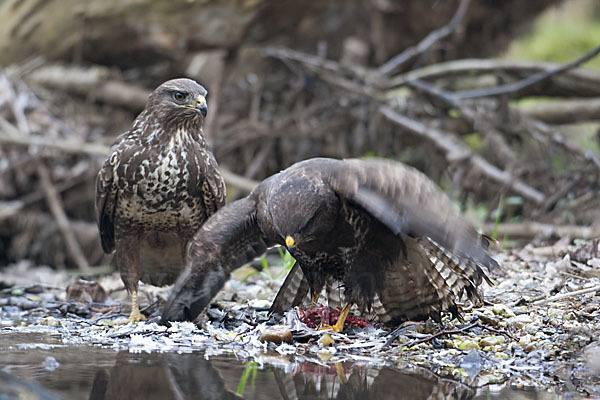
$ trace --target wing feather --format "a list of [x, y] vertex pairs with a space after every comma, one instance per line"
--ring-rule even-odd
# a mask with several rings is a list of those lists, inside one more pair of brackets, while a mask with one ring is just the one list
[[487, 267], [494, 267], [496, 263], [481, 244], [480, 236], [470, 224], [460, 216], [459, 212], [449, 198], [426, 176], [414, 168], [399, 163], [386, 160], [344, 160], [330, 177], [330, 183], [338, 194], [358, 204], [382, 222], [395, 234], [402, 234], [414, 237], [429, 237], [441, 246], [462, 258], [472, 260]]
[[306, 279], [298, 263], [296, 263], [291, 269], [276, 296], [268, 313], [284, 314], [288, 310], [295, 306], [300, 305], [307, 296], [310, 288]]
[[194, 320], [223, 286], [229, 277], [230, 272], [265, 252], [267, 248], [275, 244], [264, 235], [257, 222], [256, 211], [256, 199], [250, 196], [228, 204], [212, 216], [196, 233], [188, 249], [186, 260], [186, 268], [176, 282], [162, 313], [162, 321]]
[[113, 172], [113, 168], [110, 161], [113, 157], [109, 157], [103, 165], [97, 176], [96, 183], [95, 209], [96, 213], [96, 220], [98, 225], [102, 247], [105, 253], [109, 253], [113, 251], [115, 247], [114, 228], [114, 210], [116, 202], [117, 191], [114, 183]]

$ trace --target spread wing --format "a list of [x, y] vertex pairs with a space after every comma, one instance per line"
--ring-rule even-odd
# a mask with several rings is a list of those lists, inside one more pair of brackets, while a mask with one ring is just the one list
[[231, 271], [265, 252], [268, 247], [275, 244], [267, 239], [259, 227], [256, 214], [256, 197], [248, 196], [225, 206], [212, 216], [196, 233], [188, 249], [185, 269], [176, 282], [167, 302], [162, 310], [162, 321], [194, 320], [223, 286], [228, 278]]
[[[458, 310], [457, 303], [465, 291], [472, 301], [479, 302], [480, 298], [477, 288], [483, 278], [491, 283], [480, 266], [493, 267], [497, 263], [487, 254], [487, 238], [481, 237], [460, 215], [453, 203], [426, 176], [414, 169], [399, 163], [383, 160], [362, 161], [358, 160], [344, 160], [331, 174], [329, 182], [339, 195], [359, 205], [377, 218], [396, 234], [402, 234], [406, 252], [399, 258], [391, 261], [384, 269], [385, 286], [374, 300], [373, 309], [382, 323], [395, 324], [404, 320], [436, 317], [440, 311], [447, 310], [456, 315]], [[308, 284], [300, 269], [296, 266], [290, 272], [272, 304], [271, 312], [281, 313], [303, 302], [308, 290]], [[325, 297], [330, 304], [329, 292]]]
[[392, 232], [413, 237], [428, 237], [443, 248], [463, 259], [470, 259], [483, 266], [490, 267], [496, 266], [496, 262], [491, 258], [482, 244], [480, 236], [470, 224], [462, 218], [451, 200], [428, 178], [418, 170], [400, 163], [384, 160], [344, 160], [330, 178], [330, 183], [338, 194], [358, 204], [386, 225]]

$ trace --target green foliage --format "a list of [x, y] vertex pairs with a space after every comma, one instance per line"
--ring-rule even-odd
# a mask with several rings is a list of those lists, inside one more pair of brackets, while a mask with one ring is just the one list
[[463, 140], [471, 150], [475, 151], [479, 151], [483, 149], [484, 144], [482, 138], [480, 134], [476, 132], [475, 132], [463, 136]]
[[260, 260], [262, 268], [262, 271], [255, 270], [251, 272], [247, 275], [241, 280], [242, 283], [246, 282], [250, 277], [260, 272], [262, 276], [269, 280], [275, 280], [292, 269], [296, 261], [287, 250], [283, 251], [281, 247], [278, 247], [277, 250], [281, 258], [283, 267], [281, 271], [274, 276], [271, 274], [270, 267], [264, 255]]
[[258, 362], [252, 361], [246, 364], [236, 391], [237, 394], [242, 395], [244, 391], [247, 384], [248, 379], [251, 375], [251, 386], [253, 390], [255, 386], [255, 381], [257, 373], [258, 367]]
[[[536, 22], [532, 31], [523, 38], [513, 43], [506, 54], [506, 58], [550, 61], [560, 63], [572, 61], [600, 44], [600, 20], [593, 14], [594, 3], [590, 1], [586, 2], [565, 2], [561, 8], [554, 8], [543, 14]], [[585, 64], [586, 68], [600, 69], [600, 58], [596, 57]]]
[[499, 200], [497, 209], [495, 211], [495, 219], [494, 228], [492, 234], [492, 238], [496, 240], [497, 240], [498, 236], [498, 226], [500, 222], [504, 206], [504, 195], [501, 195]]

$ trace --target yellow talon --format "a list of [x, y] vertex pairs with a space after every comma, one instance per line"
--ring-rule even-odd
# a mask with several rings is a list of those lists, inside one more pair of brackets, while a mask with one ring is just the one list
[[116, 322], [116, 324], [126, 324], [134, 322], [136, 323], [140, 321], [145, 321], [147, 320], [145, 316], [141, 314], [140, 309], [139, 311], [137, 292], [132, 292], [131, 297], [132, 301], [131, 308], [131, 312], [129, 317], [127, 320], [123, 321]]
[[346, 304], [345, 304], [341, 312], [337, 321], [333, 326], [329, 325], [326, 324], [318, 328], [318, 330], [322, 330], [329, 329], [336, 333], [342, 332], [343, 330], [345, 321], [349, 313], [352, 306], [352, 304], [348, 303]]
[[320, 296], [320, 294], [318, 293], [313, 293], [312, 296], [312, 301], [314, 304], [318, 304], [318, 300]]

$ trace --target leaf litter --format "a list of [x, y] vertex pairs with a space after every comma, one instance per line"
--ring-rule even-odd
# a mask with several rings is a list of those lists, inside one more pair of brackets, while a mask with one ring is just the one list
[[[95, 283], [70, 281], [66, 274], [30, 265], [14, 265], [5, 269], [0, 286], [0, 332], [35, 332], [58, 336], [59, 342], [42, 346], [92, 345], [138, 353], [167, 352], [186, 353], [203, 351], [206, 357], [232, 352], [241, 358], [261, 363], [276, 356], [303, 358], [327, 365], [348, 361], [361, 363], [427, 370], [440, 377], [454, 380], [473, 388], [487, 387], [495, 391], [507, 385], [518, 388], [550, 389], [556, 392], [575, 391], [584, 396], [600, 396], [600, 240], [594, 240], [570, 245], [562, 241], [543, 247], [530, 245], [495, 255], [502, 268], [492, 272], [495, 287], [483, 287], [486, 303], [481, 308], [463, 304], [463, 322], [445, 317], [440, 325], [432, 321], [404, 324], [391, 341], [390, 330], [353, 316], [343, 333], [315, 329], [325, 316], [335, 323], [335, 310], [318, 307], [290, 310], [282, 317], [267, 315], [269, 305], [285, 276], [272, 265], [270, 273], [275, 279], [266, 279], [260, 274], [249, 274], [247, 269], [237, 270], [198, 322], [175, 322], [168, 327], [158, 323], [160, 306], [168, 294], [168, 288], [140, 287], [149, 321], [126, 325], [114, 324], [126, 319], [127, 311], [120, 308], [127, 298], [117, 273], [101, 278]], [[67, 298], [67, 285], [71, 294], [72, 300]], [[51, 359], [47, 361], [49, 367], [55, 366]]]

